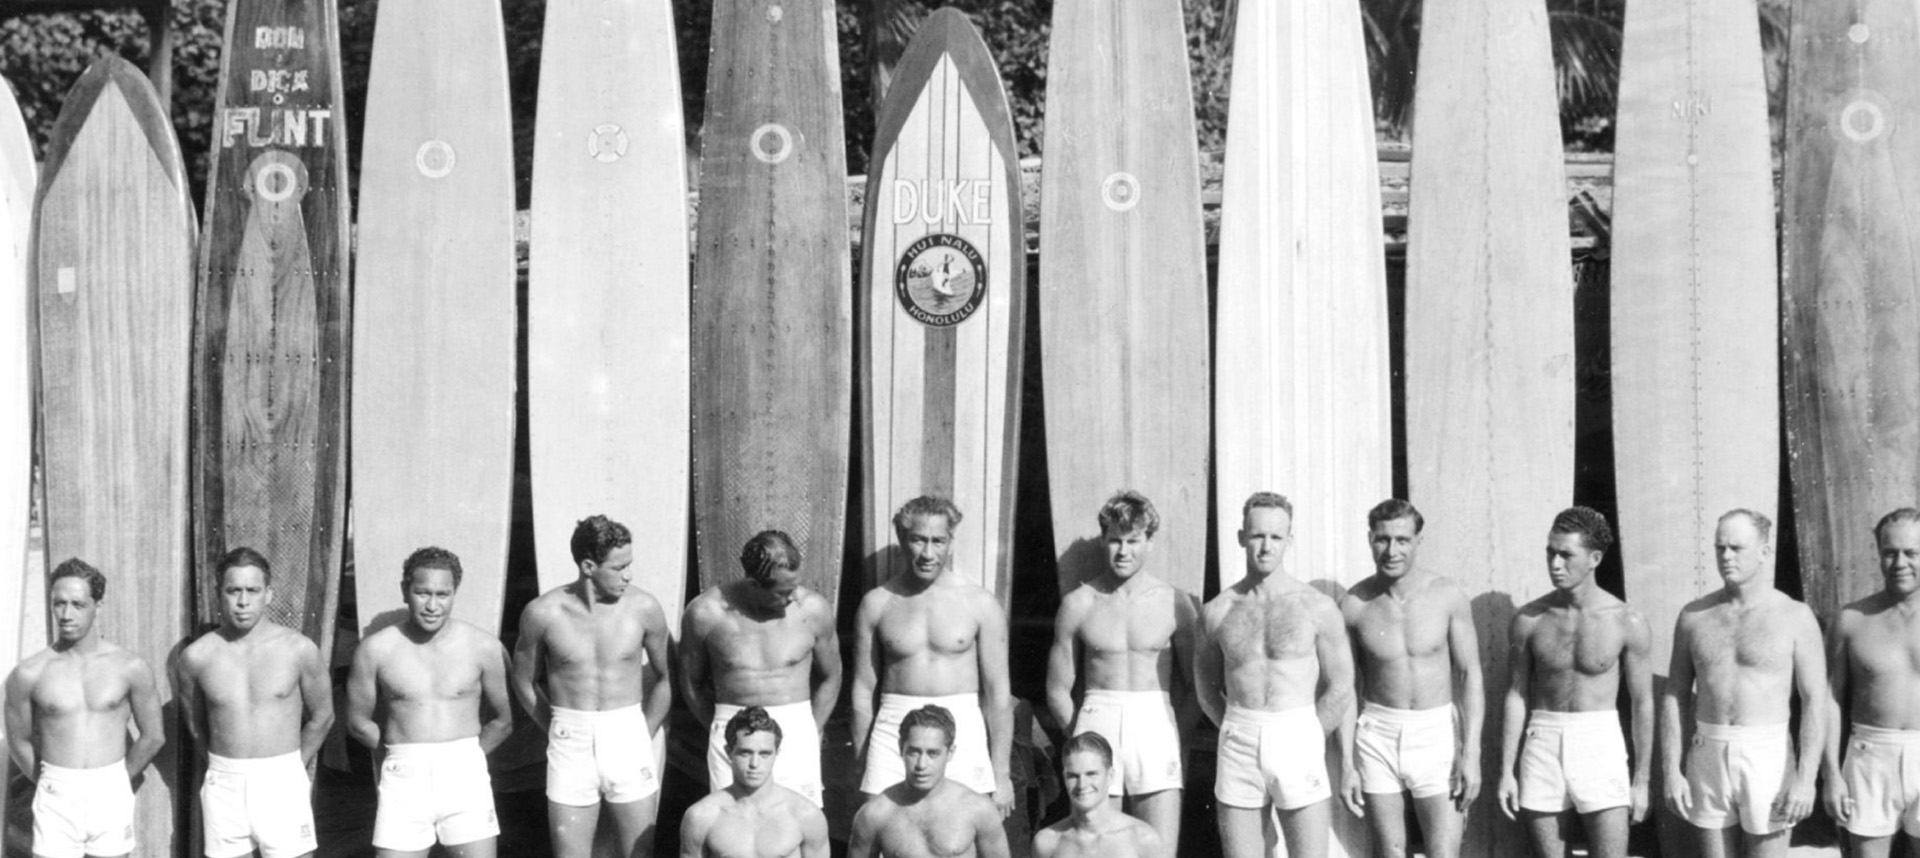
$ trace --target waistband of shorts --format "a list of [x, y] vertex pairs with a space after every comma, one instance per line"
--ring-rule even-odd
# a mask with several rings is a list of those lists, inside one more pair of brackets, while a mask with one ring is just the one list
[[896, 708], [907, 710], [916, 709], [926, 705], [938, 705], [949, 710], [964, 709], [979, 712], [979, 699], [977, 693], [968, 693], [929, 697], [890, 693], [881, 693], [880, 705], [883, 709]]
[[1261, 726], [1285, 726], [1309, 719], [1318, 727], [1319, 722], [1316, 707], [1311, 704], [1275, 711], [1246, 708], [1229, 703], [1223, 721], [1242, 723]]
[[[792, 718], [803, 718], [810, 722], [813, 718], [812, 701], [804, 699], [788, 703], [769, 705], [760, 705], [773, 720], [784, 725]], [[717, 702], [714, 705], [714, 723], [723, 725], [735, 715], [750, 706], [738, 704]]]
[[1545, 710], [1533, 710], [1530, 714], [1529, 726], [1555, 728], [1592, 728], [1604, 725], [1619, 729], [1619, 715], [1614, 709], [1602, 710], [1570, 712]]
[[208, 753], [208, 771], [245, 775], [266, 772], [285, 771], [290, 764], [305, 773], [305, 763], [300, 751], [294, 750], [286, 753], [267, 757], [243, 758], [234, 758]]
[[1453, 706], [1449, 704], [1425, 709], [1415, 710], [1392, 708], [1370, 702], [1363, 702], [1360, 714], [1384, 723], [1399, 726], [1419, 726], [1433, 724], [1444, 724], [1451, 726], [1453, 722]]
[[387, 759], [391, 761], [401, 761], [409, 759], [431, 759], [464, 756], [471, 754], [478, 754], [485, 758], [476, 736], [441, 742], [390, 744], [386, 746]]
[[1769, 724], [1745, 725], [1725, 725], [1701, 721], [1696, 723], [1696, 734], [1705, 740], [1725, 742], [1744, 742], [1764, 740], [1787, 739], [1789, 735], [1789, 722]]
[[645, 716], [642, 704], [636, 703], [627, 706], [606, 710], [582, 710], [559, 707], [551, 707], [551, 721], [555, 723], [590, 726], [630, 726], [637, 718], [644, 724]]
[[1875, 743], [1911, 747], [1920, 746], [1920, 730], [1887, 728], [1860, 724], [1856, 722], [1852, 724], [1851, 738], [1857, 740]]
[[1162, 690], [1137, 690], [1087, 689], [1084, 693], [1083, 705], [1097, 703], [1122, 706], [1155, 705], [1171, 705], [1170, 694]]
[[71, 783], [84, 783], [115, 780], [123, 784], [129, 784], [130, 780], [125, 764], [125, 758], [104, 765], [88, 768], [63, 767], [42, 761], [39, 779]]

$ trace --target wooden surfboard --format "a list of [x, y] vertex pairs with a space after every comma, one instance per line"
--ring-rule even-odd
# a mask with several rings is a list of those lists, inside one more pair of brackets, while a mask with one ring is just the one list
[[835, 605], [842, 575], [851, 421], [851, 283], [845, 195], [846, 175], [834, 0], [796, 0], [775, 5], [716, 3], [702, 151], [702, 187], [695, 271], [694, 332], [695, 498], [700, 582], [703, 588], [742, 576], [737, 558], [746, 539], [773, 527], [791, 535], [802, 552], [804, 580]]
[[362, 633], [403, 620], [399, 579], [404, 559], [419, 546], [438, 545], [459, 555], [464, 571], [454, 615], [496, 635], [501, 625], [511, 509], [515, 431], [516, 268], [513, 239], [513, 165], [502, 19], [497, 6], [454, 0], [385, 3], [379, 10], [369, 76], [361, 172], [354, 318], [352, 456], [356, 597]]
[[[188, 632], [190, 585], [189, 530], [189, 390], [192, 349], [195, 223], [182, 161], [165, 108], [140, 70], [110, 54], [95, 62], [69, 93], [50, 138], [37, 201], [33, 269], [37, 308], [47, 552], [49, 567], [76, 556], [101, 569], [108, 581], [95, 626], [103, 638], [128, 649], [152, 665], [162, 704], [171, 704], [165, 659]], [[141, 851], [165, 855], [175, 852], [175, 799], [181, 759], [174, 718], [167, 718], [168, 741], [138, 791], [135, 835]]]
[[1204, 595], [1209, 433], [1207, 284], [1193, 113], [1181, 5], [1177, 0], [1058, 0], [1053, 11], [1042, 188], [1041, 336], [1050, 498], [1061, 594], [1104, 567], [1104, 553], [1096, 520], [1097, 508], [1118, 489], [1135, 488], [1153, 501], [1162, 517], [1154, 563], [1161, 576], [1198, 597]]
[[1790, 46], [1786, 161], [1784, 185], [1786, 282], [1783, 299], [1790, 460], [1804, 597], [1822, 618], [1881, 587], [1872, 528], [1885, 512], [1913, 504], [1920, 485], [1920, 344], [1910, 334], [1920, 322], [1920, 252], [1911, 239], [1920, 228], [1920, 136], [1900, 132], [1905, 119], [1920, 118], [1920, 52], [1914, 41], [1920, 10], [1899, 0], [1838, 0], [1796, 5]]
[[[0, 80], [0, 672], [10, 672], [22, 654], [46, 645], [44, 589], [31, 586], [41, 582], [41, 571], [28, 569], [28, 541], [32, 498], [33, 408], [31, 291], [29, 266], [31, 229], [37, 174], [33, 145], [10, 86]], [[31, 590], [36, 600], [26, 600]]]
[[207, 187], [206, 226], [200, 248], [198, 356], [195, 362], [195, 523], [199, 620], [217, 624], [220, 602], [211, 566], [229, 549], [244, 545], [260, 550], [274, 566], [275, 597], [267, 618], [302, 631], [331, 654], [343, 554], [349, 329], [347, 155], [335, 7], [331, 0], [238, 0], [229, 7]]
[[949, 496], [963, 512], [964, 524], [954, 533], [953, 568], [1010, 604], [1025, 295], [1024, 221], [1013, 122], [996, 68], [981, 38], [963, 12], [943, 8], [926, 17], [901, 62], [878, 123], [864, 228], [862, 332], [865, 539], [861, 551], [870, 588], [895, 568], [891, 515], [905, 502], [926, 492]]
[[[1573, 299], [1563, 158], [1546, 10], [1540, 0], [1444, 0], [1425, 6], [1414, 124], [1406, 305], [1406, 418], [1409, 495], [1427, 515], [1421, 557], [1428, 568], [1461, 581], [1472, 594], [1488, 698], [1482, 753], [1485, 785], [1499, 783], [1502, 697], [1508, 685], [1507, 634], [1513, 610], [1549, 588], [1540, 554], [1553, 516], [1572, 501], [1574, 436]], [[1463, 855], [1516, 856], [1523, 850], [1519, 831], [1498, 810], [1495, 791], [1484, 789], [1471, 817]]]

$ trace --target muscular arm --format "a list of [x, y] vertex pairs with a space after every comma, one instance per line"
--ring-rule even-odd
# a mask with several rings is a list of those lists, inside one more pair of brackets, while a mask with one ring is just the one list
[[975, 858], [1010, 858], [1010, 849], [1002, 819], [1005, 815], [1004, 811], [987, 802], [973, 802], [974, 809], [973, 813], [975, 833]]
[[830, 858], [831, 848], [828, 823], [823, 813], [810, 805], [805, 808], [807, 812], [801, 822], [803, 838], [801, 849], [801, 858]]
[[1197, 696], [1194, 692], [1193, 667], [1199, 635], [1199, 622], [1196, 597], [1175, 586], [1176, 627], [1172, 640], [1174, 652], [1173, 677], [1170, 692], [1181, 737], [1189, 736], [1200, 718]]
[[1075, 606], [1077, 601], [1070, 596], [1063, 600], [1055, 618], [1053, 639], [1049, 654], [1045, 688], [1047, 711], [1063, 733], [1071, 736], [1075, 712], [1072, 690], [1077, 679], [1078, 653], [1078, 625], [1080, 613]]
[[1194, 675], [1196, 698], [1203, 712], [1216, 726], [1223, 722], [1226, 704], [1224, 677], [1224, 657], [1219, 647], [1218, 640], [1207, 623], [1203, 622], [1196, 647]]
[[874, 640], [879, 612], [871, 592], [862, 601], [856, 620], [853, 688], [851, 694], [851, 724], [857, 767], [864, 765], [871, 728], [875, 717], [878, 670], [877, 660], [879, 656]]
[[1502, 751], [1500, 775], [1499, 798], [1503, 810], [1511, 819], [1518, 816], [1517, 762], [1527, 715], [1531, 667], [1529, 640], [1532, 624], [1523, 613], [1517, 613], [1511, 623], [1509, 637], [1510, 684], [1504, 698], [1502, 732]]
[[347, 731], [355, 739], [377, 754], [381, 747], [381, 728], [374, 719], [377, 696], [377, 666], [368, 640], [363, 640], [356, 650], [350, 670], [347, 690], [348, 696]]
[[1637, 823], [1643, 819], [1647, 809], [1652, 763], [1654, 708], [1651, 666], [1651, 636], [1649, 624], [1639, 612], [1627, 609], [1625, 620], [1624, 671], [1631, 704], [1631, 728], [1633, 747], [1632, 791], [1634, 803], [1630, 811], [1631, 819]]
[[131, 707], [134, 724], [140, 735], [129, 748], [125, 760], [129, 777], [138, 777], [163, 747], [165, 740], [163, 716], [156, 679], [151, 668], [143, 659], [131, 658], [127, 667]]
[[483, 713], [491, 716], [481, 724], [478, 740], [483, 752], [490, 753], [499, 747], [513, 731], [513, 720], [510, 695], [507, 687], [508, 657], [504, 646], [495, 639], [475, 631], [485, 649], [481, 657], [481, 685]]
[[1845, 725], [1850, 667], [1847, 640], [1850, 609], [1843, 609], [1833, 622], [1827, 638], [1827, 664], [1828, 696], [1824, 703], [1827, 719], [1821, 743], [1823, 780], [1827, 787], [1825, 799], [1829, 815], [1843, 823], [1848, 820], [1849, 791], [1841, 774], [1841, 736]]
[[301, 730], [301, 754], [304, 765], [312, 766], [335, 720], [332, 685], [318, 647], [312, 641], [302, 637], [295, 642], [300, 648], [300, 690], [304, 715]]
[[673, 659], [670, 633], [662, 610], [657, 601], [649, 597], [644, 606], [644, 633], [643, 642], [650, 668], [658, 671], [658, 678], [645, 690], [643, 709], [650, 733], [658, 734], [668, 714], [672, 695], [672, 669]]
[[206, 740], [209, 732], [205, 722], [206, 715], [196, 675], [188, 661], [187, 651], [184, 647], [171, 661], [168, 667], [169, 677], [179, 709], [182, 725], [194, 751], [203, 761], [207, 748]]
[[847, 858], [875, 858], [876, 851], [874, 842], [877, 824], [874, 800], [870, 800], [855, 813], [846, 854]]
[[1316, 647], [1322, 674], [1322, 686], [1317, 704], [1322, 727], [1333, 734], [1340, 762], [1340, 775], [1343, 786], [1359, 782], [1353, 759], [1353, 744], [1356, 714], [1355, 676], [1353, 650], [1346, 632], [1345, 620], [1338, 608], [1329, 600], [1316, 611], [1317, 632]]
[[705, 845], [717, 815], [716, 807], [703, 801], [696, 804], [686, 812], [682, 818], [679, 836], [679, 858], [705, 858]]
[[683, 616], [681, 640], [677, 650], [679, 660], [681, 691], [688, 707], [701, 724], [710, 724], [714, 715], [714, 697], [708, 690], [710, 679], [710, 663], [706, 640], [707, 631], [703, 616], [705, 602], [697, 602]]
[[39, 774], [34, 739], [31, 699], [31, 678], [23, 675], [22, 670], [16, 667], [7, 677], [5, 691], [5, 727], [8, 751], [15, 766], [31, 780], [37, 780]]
[[512, 659], [509, 685], [513, 697], [543, 733], [548, 730], [551, 714], [550, 706], [539, 680], [545, 656], [546, 617], [537, 599], [523, 610]]
[[1453, 694], [1459, 716], [1460, 743], [1455, 756], [1458, 782], [1455, 797], [1462, 809], [1478, 795], [1480, 789], [1482, 740], [1485, 715], [1485, 695], [1476, 628], [1473, 621], [1471, 603], [1465, 591], [1461, 589], [1450, 615], [1448, 636], [1454, 683]]
[[[1013, 724], [1008, 659], [1009, 648], [1007, 623], [1003, 607], [991, 594], [981, 591], [973, 600], [979, 621], [978, 671], [980, 679], [980, 700], [988, 731], [989, 749], [996, 782], [995, 802], [1002, 818], [1010, 812], [1014, 804], [1010, 762]], [[1007, 847], [1003, 834], [999, 843], [1003, 856]]]
[[1692, 730], [1694, 670], [1691, 652], [1691, 630], [1687, 622], [1688, 615], [1684, 610], [1676, 621], [1667, 684], [1661, 696], [1659, 724], [1661, 764], [1667, 801], [1672, 804], [1687, 787], [1683, 771], [1683, 752]]
[[844, 672], [833, 610], [823, 597], [816, 597], [819, 607], [809, 613], [809, 622], [813, 626], [814, 638], [811, 673], [812, 687], [811, 706], [817, 729], [823, 735], [837, 701], [842, 684]]
[[1791, 806], [1783, 809], [1789, 823], [1796, 823], [1811, 812], [1815, 794], [1816, 779], [1826, 742], [1828, 712], [1824, 692], [1827, 685], [1826, 665], [1818, 623], [1811, 610], [1802, 605], [1797, 607], [1794, 628], [1794, 681], [1801, 708], [1801, 719], [1795, 775], [1789, 797]]

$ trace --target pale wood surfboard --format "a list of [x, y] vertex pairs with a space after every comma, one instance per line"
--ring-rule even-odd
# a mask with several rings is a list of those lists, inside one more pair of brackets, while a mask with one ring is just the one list
[[[189, 390], [192, 347], [195, 223], [179, 148], [163, 107], [142, 72], [111, 54], [93, 63], [69, 94], [50, 138], [38, 196], [33, 266], [37, 313], [48, 565], [78, 556], [102, 570], [109, 582], [95, 626], [103, 637], [145, 659], [152, 666], [162, 702], [171, 705], [165, 660], [188, 631], [190, 586], [189, 529]], [[168, 740], [137, 792], [136, 839], [142, 852], [174, 853], [178, 786], [181, 759], [176, 720], [167, 718]]]
[[694, 468], [699, 574], [703, 588], [741, 577], [738, 556], [747, 538], [772, 527], [791, 534], [803, 554], [803, 579], [835, 605], [842, 576], [851, 421], [852, 293], [844, 182], [846, 178], [835, 5], [831, 0], [797, 0], [776, 5], [716, 3], [702, 151], [702, 186], [695, 270]]
[[[1463, 582], [1472, 596], [1488, 699], [1482, 749], [1484, 784], [1497, 786], [1501, 737], [1501, 701], [1508, 684], [1507, 633], [1514, 609], [1549, 588], [1541, 554], [1553, 516], [1572, 501], [1574, 436], [1573, 299], [1563, 160], [1546, 10], [1541, 0], [1439, 0], [1424, 7], [1420, 74], [1416, 90], [1409, 234], [1405, 356], [1409, 495], [1428, 518], [1420, 560], [1431, 570]], [[1496, 790], [1484, 789], [1471, 817], [1463, 855], [1519, 856], [1523, 833], [1496, 806]]]
[[32, 142], [10, 85], [0, 79], [0, 673], [11, 671], [23, 653], [46, 645], [43, 593], [42, 570], [28, 569], [28, 540], [32, 500], [33, 400], [32, 318], [29, 263], [31, 230], [37, 171]]
[[912, 497], [931, 492], [951, 497], [965, 517], [954, 535], [953, 568], [1010, 605], [1026, 278], [1023, 215], [1012, 118], [996, 68], [981, 37], [961, 11], [942, 8], [924, 20], [901, 62], [878, 124], [864, 224], [862, 306], [864, 530], [865, 587], [875, 585], [896, 567], [892, 514]]
[[380, 6], [370, 68], [361, 170], [354, 314], [352, 477], [356, 597], [362, 634], [403, 619], [400, 585], [403, 560], [416, 548], [436, 544], [459, 555], [464, 571], [454, 615], [496, 635], [501, 625], [511, 509], [515, 429], [515, 288], [513, 163], [502, 21], [497, 6], [455, 0], [413, 0]]
[[[1776, 516], [1779, 485], [1778, 298], [1767, 95], [1754, 0], [1703, 0], [1685, 4], [1632, 4], [1626, 16], [1614, 179], [1611, 351], [1619, 531], [1627, 599], [1651, 624], [1656, 691], [1665, 686], [1676, 618], [1687, 603], [1721, 586], [1713, 549], [1717, 518], [1734, 507]], [[1656, 804], [1665, 855], [1693, 854], [1691, 827]]]
[[1135, 488], [1152, 500], [1163, 518], [1150, 569], [1195, 596], [1204, 595], [1207, 528], [1209, 420], [1207, 291], [1197, 158], [1182, 9], [1178, 0], [1060, 0], [1053, 10], [1042, 189], [1041, 335], [1047, 450], [1054, 539], [1062, 594], [1102, 568], [1105, 560], [1095, 513], [1115, 490]]
[[229, 549], [244, 545], [260, 550], [273, 565], [275, 597], [267, 618], [306, 633], [326, 655], [332, 651], [344, 539], [349, 328], [347, 156], [335, 5], [331, 0], [236, 0], [229, 8], [207, 188], [206, 227], [200, 247], [198, 356], [195, 362], [195, 491], [196, 569], [201, 623], [218, 623], [219, 599], [211, 567]]
[[1920, 229], [1920, 136], [1900, 132], [1907, 118], [1920, 118], [1920, 46], [1915, 45], [1920, 9], [1899, 0], [1837, 0], [1795, 5], [1790, 51], [1784, 204], [1786, 276], [1783, 300], [1790, 462], [1804, 596], [1822, 618], [1881, 587], [1872, 528], [1882, 514], [1914, 503], [1920, 486], [1920, 342], [1911, 335], [1920, 322], [1920, 250], [1911, 239]]

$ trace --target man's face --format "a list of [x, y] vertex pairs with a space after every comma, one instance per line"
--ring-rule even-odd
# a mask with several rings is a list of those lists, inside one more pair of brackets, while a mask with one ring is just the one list
[[1575, 533], [1551, 532], [1546, 552], [1548, 570], [1552, 584], [1556, 589], [1571, 590], [1586, 582], [1602, 559], [1602, 553], [1587, 549], [1584, 535]]
[[1756, 579], [1771, 558], [1771, 549], [1762, 540], [1757, 529], [1749, 519], [1740, 514], [1721, 521], [1717, 526], [1715, 538], [1715, 553], [1719, 574], [1727, 585], [1742, 586]]
[[916, 726], [908, 730], [901, 743], [901, 752], [906, 774], [905, 780], [912, 789], [921, 792], [930, 791], [943, 780], [952, 750], [948, 737], [944, 731], [936, 727]]
[[1109, 567], [1115, 575], [1123, 580], [1129, 579], [1144, 568], [1153, 543], [1152, 538], [1146, 534], [1144, 528], [1136, 528], [1123, 532], [1116, 526], [1110, 526], [1102, 533]]
[[783, 611], [793, 603], [801, 584], [800, 574], [796, 570], [784, 565], [771, 565], [763, 578], [748, 578], [748, 582], [752, 585], [757, 598], [769, 611]]
[[1063, 762], [1063, 774], [1064, 786], [1073, 808], [1084, 813], [1091, 811], [1107, 802], [1111, 775], [1111, 768], [1098, 753], [1090, 750], [1080, 750], [1067, 755]]
[[232, 629], [243, 632], [251, 630], [259, 623], [272, 600], [273, 594], [267, 582], [266, 573], [257, 567], [249, 565], [229, 568], [222, 573], [219, 594], [226, 624]]
[[1378, 573], [1392, 579], [1400, 579], [1414, 568], [1414, 559], [1421, 539], [1412, 517], [1403, 517], [1379, 522], [1371, 527], [1369, 533], [1369, 545]]
[[58, 641], [65, 643], [73, 643], [83, 638], [90, 632], [97, 614], [98, 603], [92, 598], [88, 583], [84, 579], [76, 577], [63, 577], [54, 582], [49, 592], [49, 603]]
[[436, 632], [444, 626], [450, 617], [456, 592], [451, 570], [435, 567], [421, 567], [415, 569], [403, 590], [410, 621], [420, 630], [431, 633]]
[[1239, 543], [1244, 548], [1247, 571], [1270, 575], [1278, 570], [1290, 540], [1291, 516], [1287, 511], [1276, 507], [1257, 507], [1248, 511], [1243, 519], [1243, 526], [1238, 535]]
[[1886, 591], [1903, 598], [1920, 589], [1920, 522], [1898, 521], [1883, 527], [1878, 542], [1880, 564]]
[[911, 519], [909, 528], [899, 533], [901, 548], [906, 552], [912, 573], [924, 581], [931, 582], [946, 570], [951, 561], [952, 545], [951, 528], [945, 515], [921, 515]]
[[770, 730], [738, 733], [728, 752], [734, 781], [749, 789], [757, 789], [769, 781], [778, 751], [778, 741]]
[[622, 545], [608, 551], [604, 559], [597, 563], [591, 560], [582, 561], [580, 565], [582, 574], [588, 579], [590, 589], [597, 602], [617, 602], [624, 594], [631, 582], [631, 567], [633, 556], [631, 545]]

